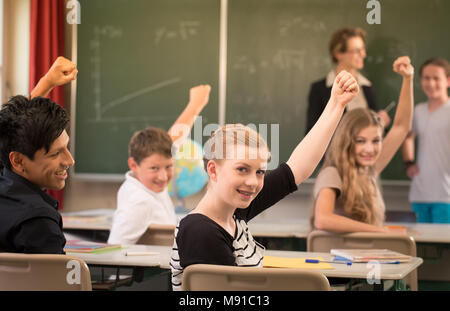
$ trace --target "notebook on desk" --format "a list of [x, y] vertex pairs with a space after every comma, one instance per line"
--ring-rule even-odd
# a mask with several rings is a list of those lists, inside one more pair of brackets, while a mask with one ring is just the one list
[[116, 250], [121, 248], [121, 245], [117, 244], [108, 244], [104, 243], [92, 242], [76, 240], [68, 240], [64, 248], [65, 253], [66, 252], [79, 253], [97, 253], [109, 251]]
[[344, 259], [349, 260], [353, 262], [367, 262], [371, 261], [388, 262], [407, 262], [411, 261], [411, 256], [405, 255], [391, 250], [385, 249], [331, 249], [330, 253], [335, 256]]

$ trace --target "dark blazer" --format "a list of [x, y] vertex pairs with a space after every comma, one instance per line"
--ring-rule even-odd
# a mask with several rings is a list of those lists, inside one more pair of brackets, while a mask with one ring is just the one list
[[[313, 83], [311, 86], [308, 98], [307, 120], [305, 134], [305, 136], [314, 125], [317, 121], [325, 108], [331, 95], [331, 87], [326, 87], [326, 80], [325, 78], [321, 80]], [[372, 86], [363, 86], [362, 88], [363, 92], [368, 104], [368, 108], [377, 111], [375, 89], [372, 83]]]
[[58, 202], [53, 198], [26, 179], [5, 168], [0, 176], [0, 252], [64, 254], [64, 246], [66, 242], [63, 232], [62, 223], [62, 218], [57, 210], [58, 206]]

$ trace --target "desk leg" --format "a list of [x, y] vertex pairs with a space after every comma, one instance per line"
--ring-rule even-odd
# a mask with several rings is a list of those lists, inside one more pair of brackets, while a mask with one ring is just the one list
[[394, 283], [392, 289], [394, 291], [406, 291], [407, 289], [406, 283], [405, 280], [394, 280]]
[[381, 279], [379, 283], [374, 283], [373, 286], [373, 290], [376, 291], [384, 291], [384, 281], [382, 280]]

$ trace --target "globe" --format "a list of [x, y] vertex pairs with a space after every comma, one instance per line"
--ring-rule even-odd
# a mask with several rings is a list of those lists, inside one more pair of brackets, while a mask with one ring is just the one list
[[203, 189], [209, 177], [203, 167], [203, 149], [200, 144], [190, 139], [186, 139], [182, 146], [179, 149], [175, 157], [174, 177], [168, 188], [170, 196], [174, 196], [178, 199], [182, 199], [188, 196], [195, 194]]

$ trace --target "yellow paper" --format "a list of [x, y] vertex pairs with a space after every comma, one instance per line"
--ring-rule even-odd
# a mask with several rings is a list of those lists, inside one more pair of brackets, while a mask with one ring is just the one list
[[[282, 257], [268, 256], [264, 256], [263, 267], [284, 268], [296, 268], [317, 269], [330, 270], [335, 269], [328, 263], [321, 262], [317, 263], [306, 263], [305, 260], [307, 258], [290, 258]], [[312, 259], [323, 260], [323, 258], [317, 257], [312, 257], [307, 259]]]

